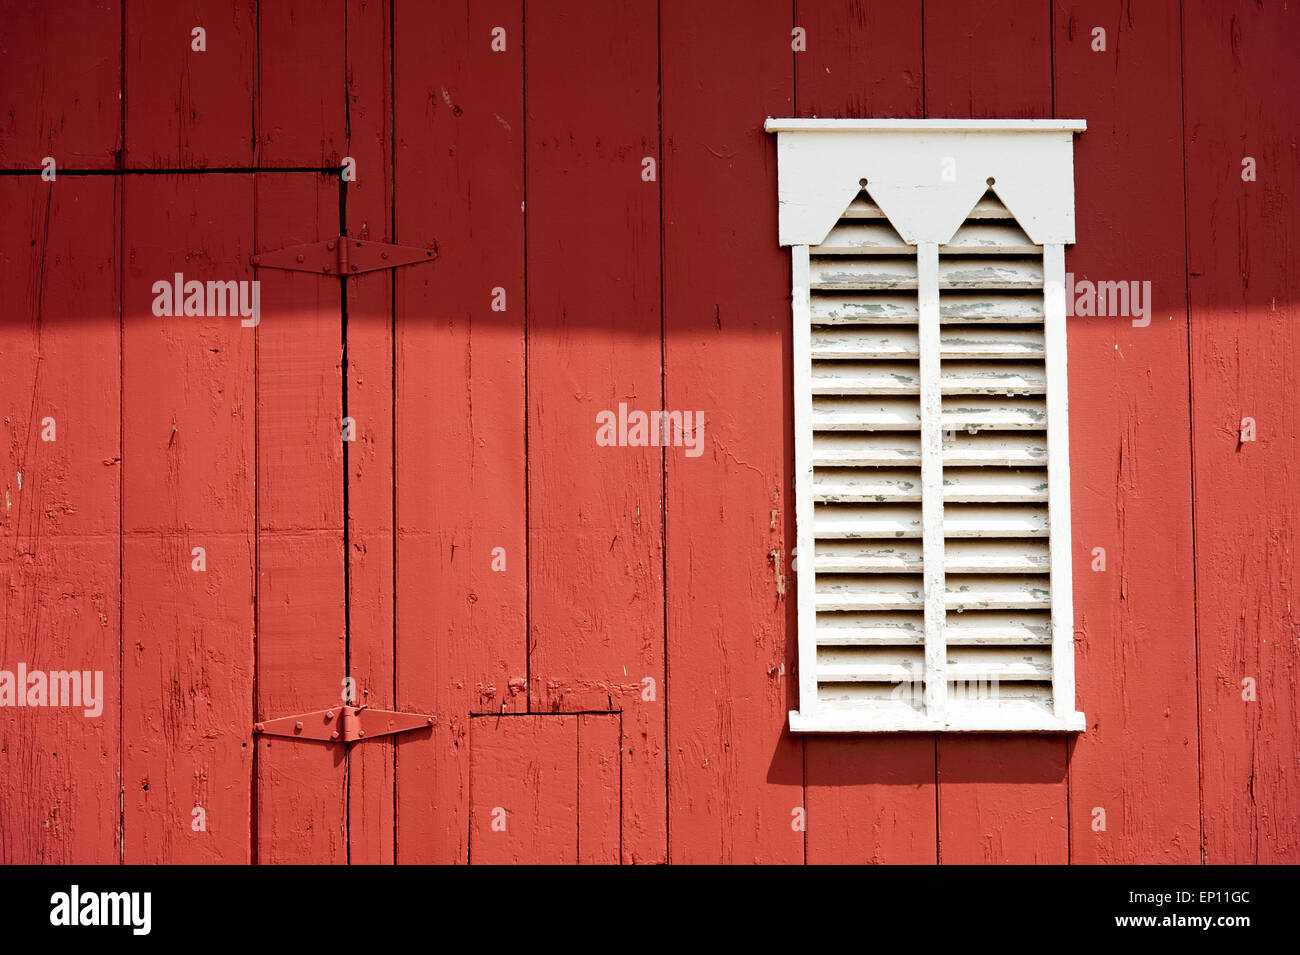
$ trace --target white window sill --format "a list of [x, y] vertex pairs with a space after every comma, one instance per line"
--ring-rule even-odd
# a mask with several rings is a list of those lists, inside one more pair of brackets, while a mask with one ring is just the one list
[[921, 710], [898, 706], [878, 708], [867, 705], [839, 705], [822, 703], [815, 716], [807, 717], [797, 710], [789, 713], [791, 731], [797, 733], [984, 732], [1029, 732], [1072, 733], [1085, 731], [1085, 715], [1076, 711], [1063, 719], [1038, 704], [976, 704], [971, 706], [951, 705], [947, 719], [935, 720]]

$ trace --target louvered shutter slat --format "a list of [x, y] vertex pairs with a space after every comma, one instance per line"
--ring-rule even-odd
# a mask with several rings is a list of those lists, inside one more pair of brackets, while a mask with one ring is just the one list
[[919, 437], [914, 433], [844, 433], [823, 432], [812, 435], [812, 462], [815, 467], [885, 467], [909, 465], [919, 467], [920, 461]]
[[965, 256], [941, 257], [939, 271], [939, 291], [971, 289], [994, 290], [1037, 290], [1043, 288], [1043, 268], [1041, 258], [1026, 256], [995, 259], [991, 256]]
[[1046, 470], [1016, 470], [1000, 468], [970, 468], [966, 469], [946, 468], [944, 478], [944, 501], [949, 502], [1007, 502], [1016, 503], [1046, 501], [1049, 496]]
[[821, 540], [816, 545], [816, 573], [920, 573], [922, 569], [922, 548], [917, 540], [896, 540], [880, 543], [834, 540]]
[[818, 249], [819, 255], [908, 255], [911, 249], [887, 223], [852, 222], [843, 219], [831, 231]]
[[915, 258], [906, 256], [893, 257], [877, 256], [831, 256], [822, 258], [813, 258], [810, 263], [811, 289], [816, 290], [886, 290], [903, 289], [914, 290], [917, 286], [917, 268]]
[[814, 427], [819, 430], [847, 430], [854, 431], [877, 430], [914, 430], [919, 427], [920, 417], [915, 400], [896, 398], [873, 399], [875, 398], [818, 396], [814, 398], [812, 411]]
[[[873, 328], [863, 328], [837, 326], [814, 332], [811, 339], [813, 361], [865, 359], [914, 358], [919, 357], [919, 345], [916, 332], [911, 329], [893, 329], [886, 331]], [[820, 370], [814, 367], [815, 374]]]
[[945, 324], [952, 323], [972, 324], [977, 323], [1040, 324], [1044, 321], [1043, 297], [1035, 292], [1013, 292], [1004, 290], [996, 292], [949, 292], [942, 296], [940, 303], [940, 321]]
[[1042, 359], [1044, 355], [1044, 343], [1041, 330], [1021, 328], [995, 329], [985, 327], [971, 327], [962, 323], [945, 325], [940, 336], [940, 357], [946, 361], [961, 359]]
[[882, 505], [878, 506], [832, 505], [818, 506], [815, 513], [814, 530], [817, 538], [890, 538], [919, 537], [922, 531], [920, 506]]
[[[820, 325], [853, 324], [888, 324], [915, 325], [919, 317], [915, 295], [874, 293], [820, 291], [813, 294], [810, 299], [810, 315], [813, 322]], [[966, 310], [973, 312], [979, 311], [982, 306], [978, 301], [972, 301]], [[1041, 321], [1041, 310], [1037, 320]]]
[[970, 255], [987, 254], [1005, 255], [1009, 254], [1036, 255], [1039, 249], [1015, 222], [967, 221], [947, 243], [939, 247], [940, 254]]
[[921, 497], [921, 485], [917, 482], [914, 470], [902, 470], [846, 468], [842, 469], [821, 469], [814, 472], [814, 494], [817, 501], [849, 503], [878, 502], [878, 503], [919, 501]]

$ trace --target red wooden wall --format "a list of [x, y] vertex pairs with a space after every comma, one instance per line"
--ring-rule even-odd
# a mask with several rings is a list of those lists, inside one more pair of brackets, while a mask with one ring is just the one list
[[[1300, 862], [1300, 605], [1295, 554], [1300, 538], [1296, 221], [1299, 15], [1280, 1], [786, 0], [767, 2], [440, 0], [81, 0], [13, 3], [0, 15], [0, 468], [0, 667], [103, 670], [105, 710], [0, 708], [0, 862]], [[785, 727], [794, 696], [788, 253], [776, 244], [775, 148], [762, 119], [787, 116], [1085, 118], [1075, 151], [1078, 242], [1066, 254], [1076, 279], [1152, 282], [1152, 321], [1074, 316], [1068, 323], [1078, 699], [1089, 720], [1084, 735], [795, 737]], [[252, 736], [252, 722], [336, 705], [349, 675], [372, 706], [435, 715], [433, 730], [340, 746]], [[438, 248], [435, 264], [347, 278], [252, 268], [252, 254], [339, 236]], [[152, 282], [172, 276], [262, 281], [262, 321], [152, 315]], [[702, 412], [705, 449], [598, 446], [596, 414], [619, 407]], [[357, 180], [339, 181], [344, 156], [356, 159]], [[357, 420], [357, 440], [341, 440], [342, 417]]]

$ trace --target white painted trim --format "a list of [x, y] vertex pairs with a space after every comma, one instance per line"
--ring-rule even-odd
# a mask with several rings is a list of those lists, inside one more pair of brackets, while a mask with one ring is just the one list
[[862, 119], [794, 118], [779, 119], [770, 117], [765, 120], [764, 129], [768, 132], [830, 131], [837, 132], [922, 132], [989, 132], [1055, 131], [1086, 132], [1086, 121], [1058, 119], [985, 119], [981, 120], [963, 119]]
[[924, 241], [918, 247], [918, 278], [922, 509], [925, 646], [924, 700], [927, 717], [936, 722], [945, 722], [947, 713], [946, 644], [944, 637], [945, 609], [945, 544], [943, 522], [943, 477], [940, 366], [940, 326], [938, 244]]
[[993, 180], [996, 193], [1035, 245], [1074, 242], [1073, 130], [1060, 121], [985, 122], [981, 125], [954, 125], [954, 121], [895, 121], [906, 125], [877, 126], [878, 121], [810, 120], [815, 125], [779, 126], [777, 133], [779, 244], [819, 246], [866, 181], [872, 198], [908, 245], [930, 240], [942, 245], [949, 241]]
[[1002, 703], [1001, 709], [980, 715], [978, 722], [956, 716], [947, 720], [934, 720], [921, 713], [912, 716], [907, 713], [855, 712], [851, 706], [836, 707], [823, 703], [816, 717], [805, 716], [801, 711], [791, 711], [789, 715], [791, 732], [810, 733], [981, 732], [1011, 733], [1034, 732], [1074, 733], [1085, 731], [1085, 722], [1083, 713], [1073, 713], [1059, 718], [1039, 707], [1017, 707]]
[[1075, 708], [1073, 582], [1072, 569], [1066, 319], [1064, 245], [1050, 244], [1044, 248], [1045, 321], [1044, 325], [1047, 421], [1050, 584], [1052, 612], [1052, 650], [1053, 696], [1056, 715], [1062, 719], [1073, 713]]
[[807, 714], [816, 716], [818, 704], [816, 614], [814, 509], [810, 284], [810, 254], [808, 245], [792, 246], [792, 332], [795, 469], [794, 479], [797, 567], [795, 574], [796, 586], [799, 677], [799, 704]]
[[[1086, 718], [1075, 706], [1064, 268], [1064, 244], [1074, 240], [1072, 135], [1086, 127], [1073, 121], [942, 121], [930, 126], [911, 121], [814, 121], [769, 121], [769, 129], [790, 134], [779, 139], [781, 242], [792, 247], [793, 403], [795, 430], [795, 550], [805, 572], [795, 569], [798, 622], [799, 709], [790, 713], [791, 731], [812, 733], [897, 732], [1083, 732]], [[861, 179], [869, 179], [869, 194], [907, 243], [916, 247], [921, 429], [922, 541], [925, 631], [925, 707], [920, 709], [818, 698], [810, 283], [810, 248], [819, 244], [861, 189]], [[1042, 245], [1044, 269], [1044, 326], [1048, 459], [1048, 502], [1053, 693], [1050, 702], [1006, 701], [969, 703], [949, 693], [947, 681], [946, 606], [939, 294], [939, 251], [988, 188], [992, 177], [994, 190], [1035, 244]], [[935, 184], [932, 167], [951, 154], [959, 171], [951, 183]], [[846, 132], [857, 135], [824, 137], [822, 131]], [[912, 136], [875, 135], [884, 132], [909, 132]]]

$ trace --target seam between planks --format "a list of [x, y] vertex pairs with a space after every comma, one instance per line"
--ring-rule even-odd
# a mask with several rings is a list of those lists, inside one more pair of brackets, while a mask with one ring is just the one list
[[1186, 84], [1185, 69], [1185, 23], [1183, 3], [1179, 1], [1179, 33], [1180, 137], [1184, 227], [1184, 280], [1188, 378], [1189, 487], [1191, 528], [1193, 606], [1194, 682], [1196, 705], [1198, 840], [1201, 865], [1206, 864], [1206, 851], [1204, 809], [1204, 768], [1202, 724], [1199, 610], [1199, 566], [1197, 561], [1196, 506], [1196, 477], [1194, 376], [1192, 354], [1192, 312], [1190, 290], [1190, 225], [1187, 162]]
[[[662, 669], [660, 703], [663, 709], [664, 731], [664, 818], [664, 863], [669, 864], [671, 860], [671, 798], [670, 791], [671, 741], [669, 723], [668, 679], [669, 633], [669, 590], [668, 545], [669, 502], [666, 448], [661, 446], [660, 451], [662, 619]], [[665, 254], [666, 234], [664, 215], [664, 192], [666, 188], [663, 107], [664, 100], [663, 69], [663, 4], [660, 0], [656, 5], [657, 109], [657, 152], [659, 157], [660, 187], [658, 191], [660, 340], [660, 408], [667, 408], [667, 350]], [[620, 708], [619, 725], [619, 862], [623, 863], [623, 767], [622, 748], [623, 732], [622, 713]]]

